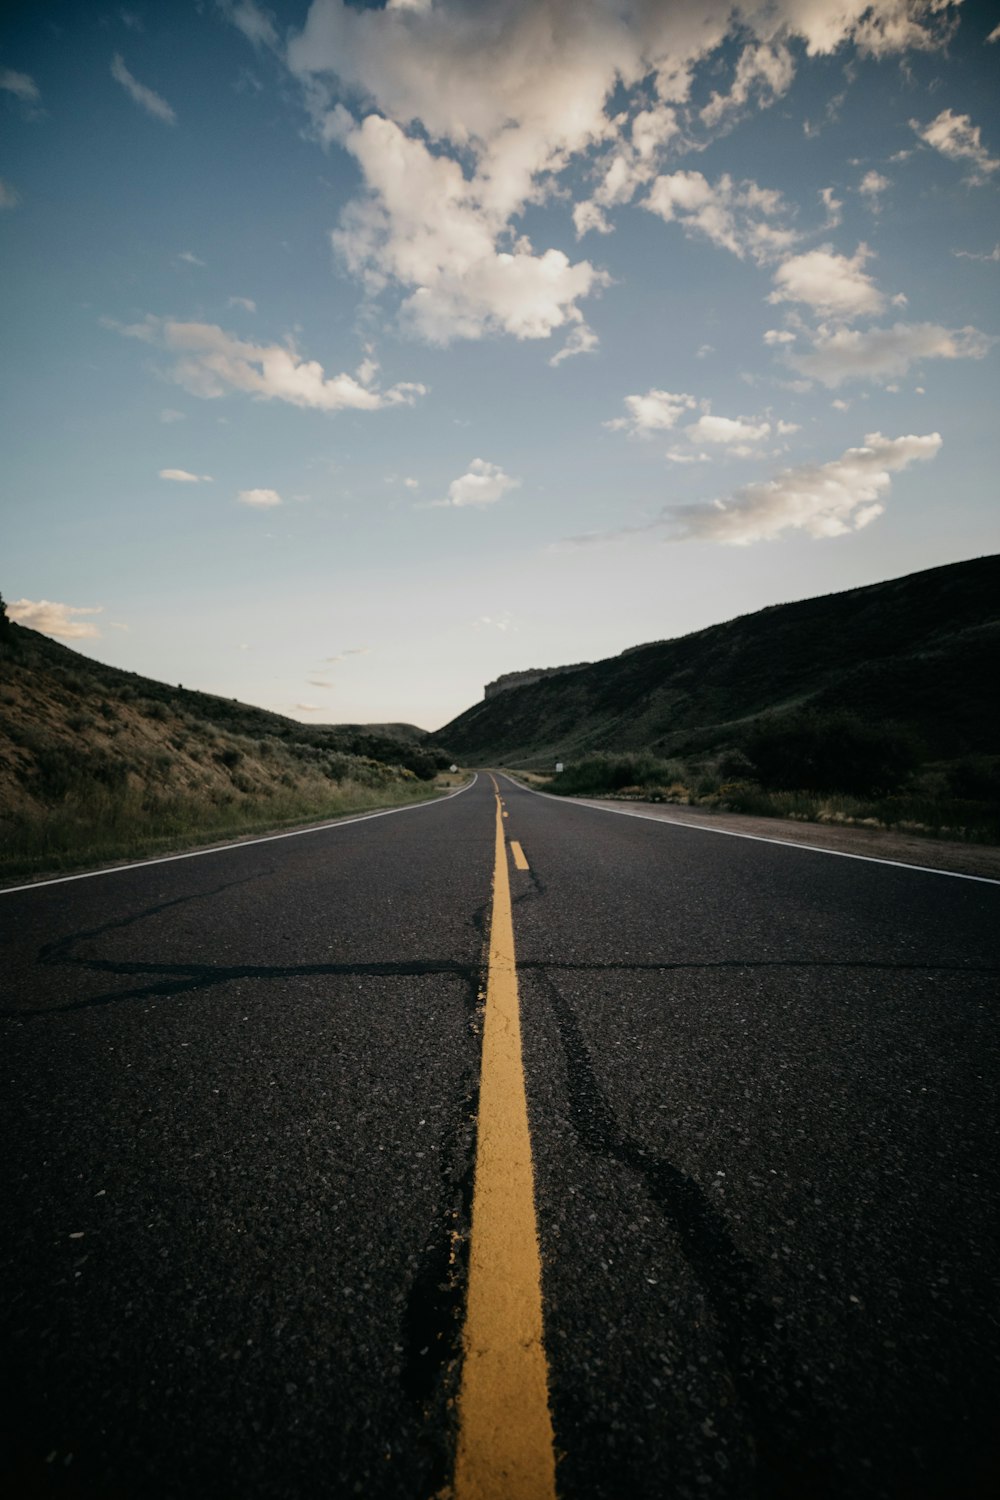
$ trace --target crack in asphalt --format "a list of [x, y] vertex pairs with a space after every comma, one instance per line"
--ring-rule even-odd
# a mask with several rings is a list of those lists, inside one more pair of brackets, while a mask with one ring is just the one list
[[639, 1176], [650, 1198], [671, 1222], [684, 1256], [697, 1278], [714, 1313], [721, 1349], [733, 1384], [748, 1415], [756, 1459], [758, 1493], [767, 1500], [799, 1500], [806, 1494], [817, 1498], [830, 1495], [829, 1434], [779, 1326], [779, 1315], [766, 1301], [753, 1263], [735, 1246], [725, 1220], [695, 1180], [670, 1161], [649, 1155], [637, 1140], [622, 1129], [596, 1077], [592, 1060], [574, 1009], [546, 972], [542, 972], [565, 1057], [570, 1121], [582, 1145], [592, 1153], [612, 1158]]

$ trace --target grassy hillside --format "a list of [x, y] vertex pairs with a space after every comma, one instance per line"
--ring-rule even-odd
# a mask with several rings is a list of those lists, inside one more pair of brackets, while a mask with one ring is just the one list
[[0, 873], [9, 875], [125, 856], [434, 794], [436, 771], [448, 758], [425, 745], [426, 733], [409, 724], [308, 726], [252, 706], [162, 683], [98, 663], [31, 630], [5, 622], [0, 647]]
[[771, 608], [681, 638], [640, 646], [572, 673], [509, 689], [475, 706], [437, 732], [435, 737], [466, 762], [542, 766], [595, 751], [650, 750], [662, 756], [706, 754], [740, 746], [763, 716], [847, 710], [865, 720], [891, 721], [908, 729], [929, 759], [1000, 751], [1000, 699], [995, 688], [1000, 651], [1000, 557], [989, 557], [930, 570], [866, 588]]

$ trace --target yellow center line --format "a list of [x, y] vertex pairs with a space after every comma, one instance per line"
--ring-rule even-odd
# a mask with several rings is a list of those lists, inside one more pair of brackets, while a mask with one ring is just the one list
[[521, 845], [518, 841], [510, 840], [510, 848], [516, 868], [523, 871], [529, 868], [528, 862], [523, 852]]
[[548, 1373], [543, 1338], [540, 1265], [534, 1199], [532, 1163], [523, 1067], [510, 888], [501, 807], [497, 796], [495, 864], [472, 1221], [469, 1280], [459, 1404], [459, 1430], [453, 1491], [455, 1500], [555, 1500], [555, 1466], [552, 1425], [548, 1404]]

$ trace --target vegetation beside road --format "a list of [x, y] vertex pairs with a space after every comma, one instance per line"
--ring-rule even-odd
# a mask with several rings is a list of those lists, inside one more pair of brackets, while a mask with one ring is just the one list
[[842, 711], [828, 714], [804, 713], [758, 721], [734, 748], [712, 757], [664, 759], [648, 752], [590, 755], [567, 763], [562, 772], [549, 780], [545, 789], [557, 794], [647, 801], [840, 825], [853, 825], [1000, 844], [1000, 756], [970, 754], [936, 764], [925, 760], [913, 736], [893, 725], [872, 725]]
[[434, 797], [456, 779], [437, 780], [451, 760], [412, 725], [311, 726], [247, 705], [159, 682], [106, 666], [6, 620], [0, 604], [0, 877], [11, 878], [137, 857]]

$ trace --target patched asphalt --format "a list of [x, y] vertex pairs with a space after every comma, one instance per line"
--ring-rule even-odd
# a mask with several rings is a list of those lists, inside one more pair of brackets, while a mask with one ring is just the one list
[[[450, 1480], [475, 1132], [484, 952], [493, 857], [493, 790], [486, 776], [442, 804], [280, 841], [0, 897], [4, 968], [4, 1199], [5, 1493], [96, 1500], [435, 1496]], [[998, 1481], [997, 1030], [1000, 888], [701, 833], [537, 798], [501, 778], [509, 836], [521, 841], [530, 869], [511, 872], [559, 1488], [562, 1498], [839, 1496], [852, 1500], [986, 1500]]]

